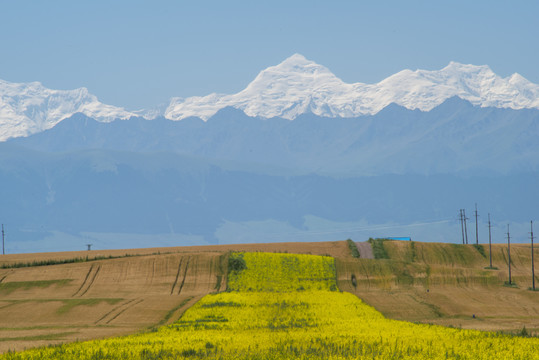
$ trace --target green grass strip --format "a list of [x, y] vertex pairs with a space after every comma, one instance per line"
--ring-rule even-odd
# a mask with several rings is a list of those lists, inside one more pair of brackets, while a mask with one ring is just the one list
[[356, 258], [360, 258], [360, 254], [357, 247], [356, 243], [352, 240], [351, 239], [347, 239], [346, 241], [351, 252], [352, 257]]
[[74, 280], [70, 279], [59, 279], [57, 280], [48, 280], [30, 281], [26, 281], [10, 282], [0, 283], [0, 294], [9, 294], [16, 290], [28, 290], [34, 288], [46, 288], [52, 285], [63, 286], [68, 284]]
[[374, 238], [369, 238], [368, 242], [370, 243], [373, 251], [374, 258], [377, 259], [389, 259], [389, 256], [384, 246], [384, 242], [388, 240], [386, 239], [379, 238], [373, 239]]
[[75, 332], [60, 332], [62, 333], [57, 333], [37, 335], [30, 336], [10, 337], [0, 337], [0, 342], [25, 341], [29, 341], [50, 340], [60, 340], [66, 338], [64, 337], [77, 333]]

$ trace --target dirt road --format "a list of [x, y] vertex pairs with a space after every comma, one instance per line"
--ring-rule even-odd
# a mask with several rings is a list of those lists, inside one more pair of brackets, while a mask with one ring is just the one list
[[365, 259], [374, 259], [374, 257], [371, 244], [368, 242], [355, 242], [356, 245], [360, 254], [360, 258]]

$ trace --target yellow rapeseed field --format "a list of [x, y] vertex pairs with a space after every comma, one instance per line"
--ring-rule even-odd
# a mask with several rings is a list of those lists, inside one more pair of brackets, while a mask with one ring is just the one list
[[484, 332], [415, 324], [387, 319], [352, 294], [335, 291], [335, 272], [332, 258], [305, 255], [245, 253], [235, 255], [238, 264], [229, 276], [229, 292], [207, 296], [186, 312], [180, 320], [173, 324], [144, 334], [37, 349], [2, 356], [0, 359], [220, 359], [477, 359], [539, 359], [539, 339], [518, 337]]
[[243, 292], [248, 291], [273, 291], [280, 292], [310, 290], [337, 290], [334, 258], [327, 256], [317, 256], [298, 254], [266, 253], [254, 252], [252, 253], [232, 253], [231, 260], [242, 259], [247, 267], [239, 271], [231, 270], [228, 279], [228, 285], [230, 290]]

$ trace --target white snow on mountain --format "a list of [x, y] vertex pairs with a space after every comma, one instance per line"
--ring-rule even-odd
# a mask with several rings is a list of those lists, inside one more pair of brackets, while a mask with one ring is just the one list
[[121, 108], [101, 103], [94, 95], [88, 93], [86, 87], [73, 90], [54, 90], [46, 88], [40, 82], [24, 83], [13, 83], [0, 80], [0, 141], [15, 137], [25, 136], [43, 131], [52, 127], [62, 120], [69, 117], [78, 112], [100, 121], [107, 122], [116, 119], [125, 119], [137, 115], [137, 113], [127, 111]]
[[410, 109], [430, 110], [451, 97], [457, 96], [478, 106], [520, 109], [525, 108], [539, 108], [539, 86], [530, 82], [516, 73], [506, 78], [499, 77], [487, 66], [468, 65], [452, 62], [444, 68], [436, 71], [418, 70], [403, 70], [375, 84], [345, 83], [325, 67], [307, 59], [299, 54], [294, 54], [279, 64], [265, 69], [243, 90], [235, 94], [212, 94], [202, 97], [172, 98], [169, 104], [145, 111], [130, 111], [102, 103], [85, 88], [70, 90], [50, 90], [38, 82], [26, 83], [13, 83], [0, 80], [0, 141], [13, 137], [26, 136], [51, 128], [62, 120], [80, 112], [99, 121], [105, 122], [139, 116], [151, 119], [163, 114], [168, 119], [179, 120], [193, 115], [206, 120], [224, 107], [234, 107], [242, 110], [248, 115], [266, 118], [277, 117], [292, 119], [301, 114], [311, 112], [317, 115], [329, 117], [352, 117], [368, 114], [375, 114], [391, 103], [395, 103]]
[[299, 54], [295, 54], [279, 64], [263, 70], [244, 90], [232, 95], [212, 94], [203, 97], [173, 98], [165, 113], [166, 118], [177, 120], [191, 116], [198, 116], [205, 120], [222, 108], [230, 106], [243, 110], [247, 115], [267, 118], [278, 117], [293, 119], [299, 115], [308, 112], [327, 117], [351, 117], [368, 114], [375, 114], [392, 102], [410, 109], [430, 110], [451, 97], [457, 96], [483, 107], [494, 107], [520, 109], [525, 108], [539, 108], [539, 86], [530, 82], [518, 74], [505, 78], [498, 76], [487, 66], [466, 65], [454, 62], [439, 71], [415, 70], [404, 70], [385, 79], [377, 84], [345, 83], [325, 67], [307, 59]]

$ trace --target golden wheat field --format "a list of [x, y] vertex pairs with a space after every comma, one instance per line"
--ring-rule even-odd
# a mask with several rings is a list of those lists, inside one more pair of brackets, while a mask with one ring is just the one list
[[3, 354], [0, 359], [215, 359], [471, 359], [539, 359], [539, 339], [413, 323], [388, 319], [352, 294], [340, 292], [337, 288], [334, 258], [321, 256], [259, 253], [234, 253], [230, 256], [228, 292], [207, 295], [185, 313], [177, 322], [142, 334], [29, 350], [24, 352]]

